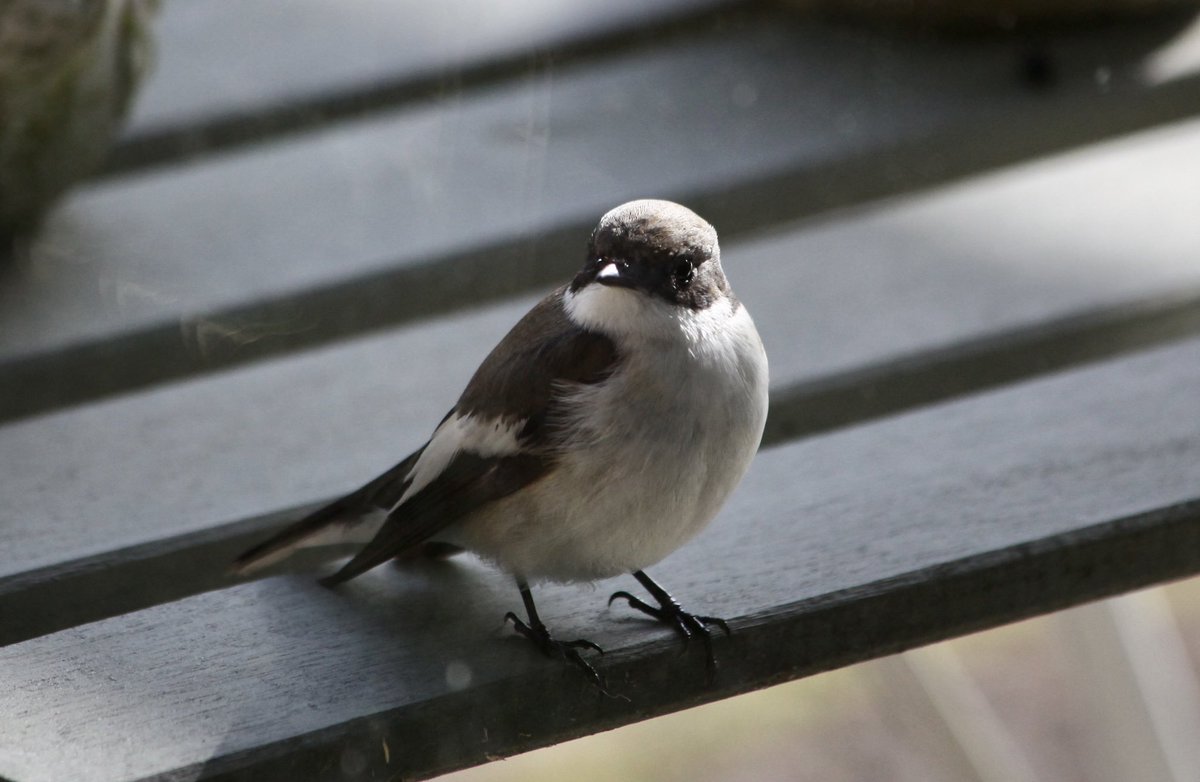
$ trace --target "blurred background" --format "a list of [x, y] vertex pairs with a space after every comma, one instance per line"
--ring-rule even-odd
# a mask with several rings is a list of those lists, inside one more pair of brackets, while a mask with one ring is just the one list
[[[131, 0], [0, 0], [0, 422], [19, 422], [364, 337], [536, 293], [570, 274], [594, 217], [628, 197], [670, 197], [689, 204], [719, 227], [731, 277], [757, 317], [773, 358], [779, 405], [768, 447], [1195, 331], [1175, 306], [1200, 284], [1200, 28], [1189, 0], [781, 0], [777, 2], [475, 2]], [[1200, 780], [1200, 584], [1189, 580], [911, 651], [445, 776], [445, 780], [800, 780], [1184, 782]], [[1128, 330], [1081, 329], [1078, 342], [966, 380], [933, 378], [915, 393], [846, 392], [820, 413], [802, 403], [814, 387], [903, 356], [930, 354], [1116, 307], [1136, 314]], [[330, 495], [365, 474], [367, 457], [345, 456], [346, 463], [234, 490], [255, 500], [202, 509], [208, 526]], [[292, 394], [292, 403], [325, 395], [333, 406], [297, 415], [315, 432], [305, 454], [323, 452], [346, 420], [383, 430], [341, 379]], [[263, 452], [225, 441], [250, 425], [232, 417], [208, 419], [231, 481]], [[423, 361], [452, 392], [461, 382], [453, 337]], [[415, 432], [436, 419], [438, 400], [405, 398], [394, 415]], [[379, 376], [365, 382], [381, 407], [394, 394]], [[369, 448], [384, 454], [396, 439], [389, 433]]]

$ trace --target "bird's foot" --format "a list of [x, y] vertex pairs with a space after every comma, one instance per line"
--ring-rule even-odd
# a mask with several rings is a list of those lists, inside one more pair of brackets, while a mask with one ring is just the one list
[[688, 648], [693, 637], [699, 637], [705, 648], [707, 669], [710, 683], [715, 676], [717, 665], [713, 650], [710, 626], [718, 627], [727, 636], [732, 634], [726, 621], [720, 618], [711, 616], [692, 614], [683, 610], [679, 604], [668, 596], [661, 601], [661, 605], [654, 606], [623, 590], [612, 594], [609, 600], [609, 606], [618, 599], [623, 599], [633, 608], [654, 618], [675, 630], [684, 640], [684, 651]]
[[545, 625], [540, 622], [528, 624], [511, 611], [505, 615], [505, 621], [511, 621], [516, 632], [528, 639], [547, 657], [564, 659], [577, 667], [586, 675], [590, 682], [606, 696], [613, 697], [596, 670], [580, 653], [579, 649], [591, 649], [603, 655], [603, 649], [593, 642], [585, 639], [578, 639], [570, 641], [560, 641], [552, 637]]

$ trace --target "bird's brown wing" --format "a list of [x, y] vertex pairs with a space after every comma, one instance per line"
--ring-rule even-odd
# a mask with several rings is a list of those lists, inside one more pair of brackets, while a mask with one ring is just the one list
[[[513, 452], [483, 455], [466, 449], [458, 450], [443, 469], [432, 480], [392, 509], [376, 536], [338, 572], [323, 581], [329, 584], [342, 583], [393, 557], [402, 556], [473, 510], [516, 492], [551, 471], [556, 461], [556, 438], [554, 408], [566, 386], [596, 383], [610, 376], [619, 359], [611, 339], [576, 326], [563, 311], [562, 288], [544, 299], [522, 318], [486, 358], [443, 423], [455, 415], [468, 417], [484, 426], [523, 421]], [[413, 462], [404, 476], [406, 489], [418, 462]]]
[[550, 466], [549, 457], [527, 454], [502, 457], [484, 457], [460, 451], [437, 478], [393, 510], [375, 537], [336, 573], [323, 579], [321, 583], [328, 585], [338, 584], [353, 578], [392, 558], [403, 555], [436, 535], [449, 524], [485, 504], [503, 498], [527, 485], [547, 472]]

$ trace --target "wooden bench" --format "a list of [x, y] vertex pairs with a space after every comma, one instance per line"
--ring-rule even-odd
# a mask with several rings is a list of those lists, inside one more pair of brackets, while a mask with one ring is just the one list
[[[0, 305], [0, 777], [19, 782], [86, 780], [421, 778], [892, 652], [1200, 571], [1200, 199], [1197, 73], [1144, 68], [1180, 27], [1159, 23], [1043, 39], [1058, 76], [1048, 88], [1019, 79], [1023, 40], [938, 41], [837, 27], [756, 4], [565, 2], [510, 25], [477, 0], [400, 13], [385, 0], [345, 8], [311, 0], [282, 18], [272, 3], [167, 2], [160, 27], [161, 64], [108, 171], [67, 198], [27, 258], [5, 272]], [[712, 528], [653, 571], [688, 604], [729, 619], [735, 633], [715, 643], [720, 672], [710, 686], [698, 651], [681, 659], [671, 632], [603, 604], [611, 585], [542, 588], [538, 607], [562, 636], [587, 635], [609, 651], [596, 665], [622, 699], [602, 698], [576, 674], [510, 641], [500, 619], [516, 598], [506, 578], [470, 559], [374, 572], [334, 592], [315, 585], [311, 558], [286, 573], [237, 584], [226, 565], [249, 542], [388, 465], [424, 439], [485, 352], [547, 286], [574, 273], [591, 223], [609, 206], [636, 196], [672, 197], [693, 206], [721, 230], [728, 274], [757, 319], [772, 361], [772, 409], [764, 452]], [[1200, 50], [1195, 33], [1173, 42], [1174, 52]]]

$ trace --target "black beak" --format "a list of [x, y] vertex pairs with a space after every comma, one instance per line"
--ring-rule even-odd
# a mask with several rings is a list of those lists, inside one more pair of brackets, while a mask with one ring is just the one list
[[632, 271], [630, 265], [622, 261], [604, 261], [595, 273], [593, 280], [600, 284], [615, 287], [637, 288], [645, 286], [640, 285], [636, 275]]

